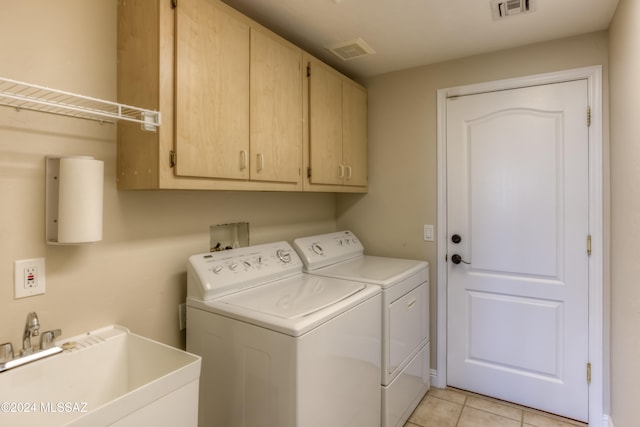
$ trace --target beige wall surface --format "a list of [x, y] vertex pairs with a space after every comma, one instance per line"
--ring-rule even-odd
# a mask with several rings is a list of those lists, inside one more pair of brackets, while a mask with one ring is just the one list
[[640, 2], [633, 0], [620, 0], [618, 7], [610, 28], [610, 58], [611, 162], [611, 367], [611, 415], [616, 427], [638, 425], [640, 416], [638, 401], [640, 394], [640, 286], [639, 282], [640, 272], [640, 173], [640, 82]]
[[[116, 126], [71, 118], [0, 107], [0, 342], [10, 341], [19, 349], [26, 315], [30, 311], [38, 312], [43, 330], [62, 328], [65, 337], [114, 323], [121, 324], [140, 334], [177, 346], [184, 346], [184, 334], [178, 331], [178, 304], [186, 295], [186, 263], [188, 256], [209, 250], [209, 225], [242, 221], [250, 221], [251, 243], [255, 244], [335, 231], [335, 203], [333, 194], [216, 192], [208, 191], [116, 191]], [[116, 0], [28, 0], [4, 3], [0, 19], [0, 76], [108, 100], [116, 101]], [[44, 244], [44, 155], [88, 155], [105, 161], [103, 242], [80, 246], [53, 246]], [[13, 287], [14, 259], [46, 258], [46, 295], [14, 300]]]
[[377, 76], [365, 82], [369, 92], [369, 193], [365, 195], [338, 195], [336, 205], [337, 229], [350, 229], [363, 240], [366, 252], [373, 255], [411, 258], [429, 261], [431, 268], [431, 366], [436, 369], [436, 276], [437, 242], [423, 242], [423, 224], [437, 224], [437, 150], [436, 95], [438, 89], [594, 65], [603, 65], [603, 94], [605, 113], [603, 126], [605, 147], [608, 141], [607, 114], [607, 86], [608, 34], [604, 31], [595, 33], [513, 49]]

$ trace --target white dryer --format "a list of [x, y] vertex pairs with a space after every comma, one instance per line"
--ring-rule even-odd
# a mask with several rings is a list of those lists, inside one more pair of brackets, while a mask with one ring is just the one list
[[187, 350], [203, 357], [200, 384], [199, 425], [233, 427], [370, 427], [380, 425], [381, 394], [379, 384], [381, 332], [379, 327], [381, 296], [380, 287], [352, 281], [303, 274], [301, 259], [286, 241], [218, 252], [195, 255], [189, 258], [187, 280]]
[[428, 263], [421, 261], [364, 255], [364, 246], [350, 230], [327, 234], [296, 239], [293, 245], [303, 260], [306, 272], [316, 275], [360, 282], [379, 286], [383, 290], [382, 307], [382, 367], [381, 378], [382, 400], [381, 427], [402, 427], [430, 387], [430, 372]]

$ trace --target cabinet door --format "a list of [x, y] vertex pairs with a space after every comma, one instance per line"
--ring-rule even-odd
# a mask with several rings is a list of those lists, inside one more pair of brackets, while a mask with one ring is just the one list
[[250, 127], [250, 180], [282, 182], [301, 182], [302, 154], [302, 74], [301, 65], [302, 51], [293, 45], [280, 39], [276, 36], [253, 28], [251, 32]]
[[340, 75], [319, 62], [310, 61], [309, 92], [309, 161], [311, 171], [310, 183], [315, 184], [342, 184], [344, 173], [344, 166], [342, 162], [342, 80]]
[[184, 176], [243, 179], [249, 179], [249, 54], [250, 32], [248, 24], [239, 20], [209, 0], [181, 0], [176, 10], [176, 103], [175, 107], [176, 137], [175, 145], [177, 157], [176, 174]]
[[365, 89], [355, 83], [345, 80], [343, 83], [343, 161], [345, 169], [345, 174], [344, 185], [365, 186], [368, 184], [368, 161], [367, 118], [367, 93]]

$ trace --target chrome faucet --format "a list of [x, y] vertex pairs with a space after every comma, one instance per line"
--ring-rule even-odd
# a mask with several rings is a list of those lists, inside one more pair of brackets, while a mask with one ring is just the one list
[[[2, 372], [56, 354], [60, 353], [64, 350], [55, 344], [54, 339], [61, 335], [61, 330], [57, 329], [40, 333], [40, 326], [38, 317], [35, 312], [30, 312], [27, 316], [23, 334], [23, 348], [21, 349], [19, 357], [14, 357], [13, 347], [11, 343], [6, 343], [0, 344], [0, 372]], [[33, 348], [31, 341], [31, 337], [41, 335], [39, 348]]]
[[32, 354], [34, 350], [31, 343], [31, 337], [39, 335], [39, 330], [40, 326], [37, 314], [34, 312], [30, 312], [27, 316], [23, 336], [23, 347], [20, 352], [21, 356]]

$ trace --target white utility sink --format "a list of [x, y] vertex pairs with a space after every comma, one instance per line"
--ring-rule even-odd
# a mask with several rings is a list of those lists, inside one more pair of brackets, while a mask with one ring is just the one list
[[75, 337], [60, 340], [55, 343], [66, 349], [61, 353], [0, 373], [0, 426], [63, 426], [67, 425], [95, 427], [102, 426], [197, 426], [199, 380], [201, 364], [200, 357], [131, 333], [125, 328], [113, 325]]

